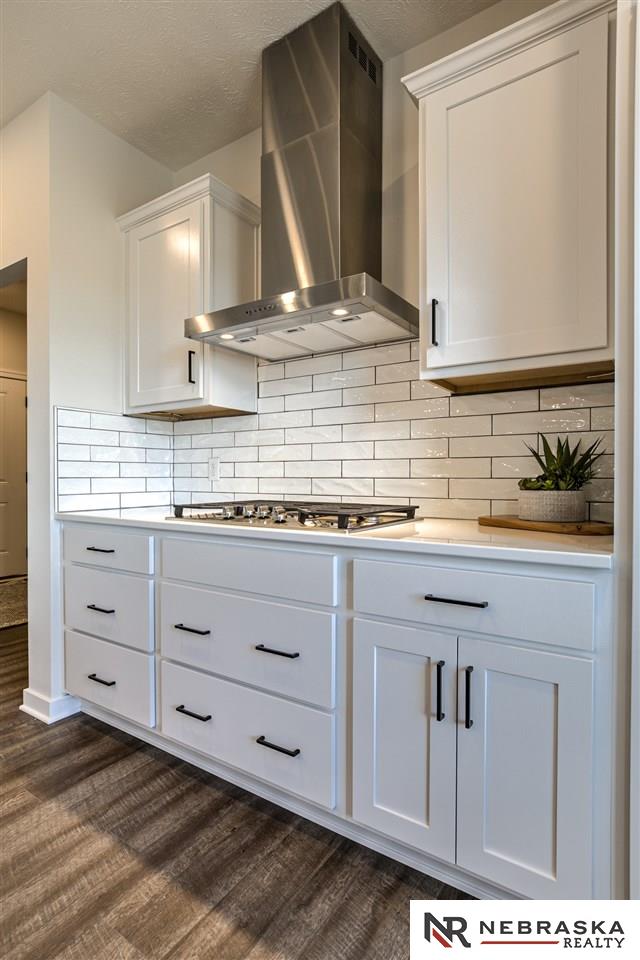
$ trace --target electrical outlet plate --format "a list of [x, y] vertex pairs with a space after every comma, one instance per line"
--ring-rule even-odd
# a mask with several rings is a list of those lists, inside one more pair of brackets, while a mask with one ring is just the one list
[[209, 480], [216, 481], [220, 479], [220, 457], [213, 457], [208, 460], [209, 476]]

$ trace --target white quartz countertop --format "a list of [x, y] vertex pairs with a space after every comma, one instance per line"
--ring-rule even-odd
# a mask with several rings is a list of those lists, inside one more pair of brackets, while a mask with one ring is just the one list
[[202, 522], [169, 518], [170, 509], [166, 507], [57, 513], [57, 520], [86, 522], [146, 528], [167, 532], [220, 535], [240, 540], [288, 541], [306, 545], [343, 546], [427, 555], [467, 557], [478, 559], [503, 560], [593, 568], [611, 569], [613, 565], [613, 537], [588, 537], [528, 532], [480, 526], [475, 521], [427, 519], [352, 533], [300, 529], [256, 528], [225, 523]]

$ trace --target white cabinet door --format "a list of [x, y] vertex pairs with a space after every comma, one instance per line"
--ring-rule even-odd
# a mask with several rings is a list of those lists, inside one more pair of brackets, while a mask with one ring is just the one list
[[[359, 619], [354, 621], [354, 669], [353, 816], [357, 821], [411, 846], [450, 862], [455, 860], [456, 674], [456, 638], [427, 630], [399, 627]], [[441, 720], [438, 719], [438, 682], [441, 686]]]
[[[421, 131], [422, 257], [426, 259], [426, 285], [423, 277], [421, 301], [427, 369], [592, 350], [607, 347], [607, 18], [606, 14], [431, 92], [421, 100]], [[432, 301], [437, 300], [432, 330]]]
[[592, 663], [577, 658], [529, 650], [476, 639], [459, 638], [458, 808], [457, 865], [500, 885], [534, 899], [590, 899], [592, 895], [592, 756], [593, 714]]
[[205, 242], [209, 226], [210, 214], [208, 201], [200, 199], [182, 205], [177, 209], [156, 217], [128, 231], [129, 324], [128, 375], [129, 381], [128, 404], [130, 408], [198, 399], [204, 396], [203, 367], [203, 345], [184, 337], [184, 322], [186, 318], [203, 312], [206, 298]]

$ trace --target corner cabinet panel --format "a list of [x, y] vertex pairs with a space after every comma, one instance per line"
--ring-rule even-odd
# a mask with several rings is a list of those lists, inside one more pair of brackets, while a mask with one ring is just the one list
[[458, 795], [457, 865], [497, 884], [533, 899], [590, 899], [592, 895], [592, 808], [593, 666], [590, 661], [467, 638], [459, 638]]
[[204, 311], [205, 298], [204, 242], [209, 226], [210, 210], [206, 200], [198, 199], [133, 228], [128, 233], [129, 328], [128, 371], [129, 385], [128, 406], [133, 408], [160, 403], [169, 404], [179, 401], [203, 399], [204, 394], [203, 369], [203, 345], [184, 337], [183, 320]]
[[455, 713], [456, 637], [423, 630], [399, 627], [362, 620], [354, 620], [354, 730], [353, 813], [354, 819], [401, 842], [450, 862], [454, 862], [455, 838], [455, 801], [456, 730]]

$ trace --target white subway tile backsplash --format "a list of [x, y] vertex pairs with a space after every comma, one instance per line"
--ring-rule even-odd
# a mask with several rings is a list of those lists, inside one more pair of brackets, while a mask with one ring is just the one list
[[287, 411], [304, 410], [313, 410], [319, 408], [324, 408], [333, 407], [342, 403], [342, 391], [337, 389], [309, 393], [289, 395], [285, 399], [285, 408]]
[[373, 421], [374, 417], [374, 405], [360, 405], [362, 406], [332, 407], [313, 411], [313, 425], [336, 424], [346, 424], [361, 423]]
[[261, 397], [284, 396], [291, 394], [311, 392], [313, 385], [311, 376], [307, 376], [288, 379], [272, 380], [260, 383], [259, 391]]
[[571, 407], [585, 408], [590, 407], [612, 406], [614, 402], [614, 383], [592, 383], [576, 386], [547, 387], [540, 390], [540, 409], [561, 409]]
[[[57, 410], [57, 489], [59, 510], [104, 509], [132, 506], [164, 506], [260, 496], [281, 499], [413, 503], [422, 517], [473, 519], [479, 515], [517, 512], [518, 479], [540, 471], [523, 442], [537, 446], [541, 430], [555, 443], [557, 435], [588, 445], [601, 435], [606, 453], [596, 466], [597, 476], [587, 490], [591, 519], [611, 519], [613, 484], [613, 384], [595, 384], [455, 396], [439, 385], [418, 379], [418, 345], [413, 341], [258, 366], [259, 397], [257, 414], [174, 422], [126, 417], [98, 411]], [[209, 458], [219, 460], [220, 480], [209, 480]]]
[[331, 477], [340, 477], [342, 473], [343, 462], [339, 460], [330, 461], [314, 460], [315, 461], [308, 460], [304, 461], [294, 461], [285, 463], [285, 476], [290, 477], [318, 478]]
[[493, 417], [493, 433], [497, 435], [504, 434], [518, 434], [535, 432], [552, 433], [571, 431], [584, 431], [590, 429], [590, 409], [565, 409], [525, 413], [498, 414]]
[[510, 413], [528, 411], [537, 411], [539, 407], [539, 390], [522, 390], [509, 392], [492, 393], [464, 396], [452, 396], [450, 400], [450, 412], [452, 417], [487, 414]]
[[[410, 434], [410, 421], [392, 421], [390, 422], [382, 422], [351, 424], [344, 424], [343, 429], [343, 441], [364, 440], [409, 439]], [[359, 410], [367, 410], [367, 407], [354, 407], [349, 409], [354, 411]]]
[[447, 439], [427, 440], [399, 440], [375, 441], [375, 458], [423, 458], [446, 457], [448, 452]]
[[364, 459], [358, 460], [342, 460], [342, 476], [346, 477], [397, 478], [409, 478], [409, 459], [378, 459], [368, 460]]
[[348, 478], [346, 479], [321, 479], [312, 480], [312, 492], [315, 496], [322, 497], [334, 495], [344, 497], [348, 499], [354, 499], [373, 495], [373, 487], [374, 483], [373, 479]]
[[488, 478], [492, 476], [491, 469], [491, 461], [487, 458], [434, 458], [430, 459], [412, 459], [411, 464], [411, 477], [422, 478]]
[[119, 432], [94, 430], [85, 428], [67, 427], [62, 426], [58, 428], [57, 437], [59, 443], [119, 446]]
[[382, 364], [402, 362], [411, 360], [409, 343], [387, 345], [346, 352], [343, 356], [342, 365], [343, 369], [352, 369], [356, 367], [377, 366]]
[[342, 354], [332, 354], [330, 355], [322, 355], [305, 359], [285, 362], [285, 378], [296, 378], [302, 376], [320, 374], [340, 370], [342, 367]]
[[375, 492], [377, 496], [402, 496], [410, 498], [447, 498], [449, 481], [445, 479], [415, 479], [403, 480], [389, 479], [376, 479], [375, 484]]
[[375, 419], [381, 421], [447, 417], [449, 410], [449, 397], [420, 400], [414, 400], [402, 402], [377, 403], [375, 410]]
[[330, 373], [317, 374], [313, 376], [313, 391], [324, 391], [371, 385], [375, 383], [375, 368], [370, 367], [368, 368], [355, 368], [348, 370], [340, 370]]
[[118, 415], [114, 415], [91, 413], [90, 417], [91, 421], [91, 427], [95, 429], [125, 431], [135, 433], [147, 433], [146, 429], [145, 420]]
[[60, 409], [57, 413], [57, 423], [58, 427], [65, 427], [88, 428], [91, 426], [91, 414], [88, 412]]
[[410, 394], [410, 386], [408, 382], [386, 383], [372, 386], [346, 389], [343, 392], [343, 405], [393, 402], [409, 400]]
[[420, 420], [412, 420], [411, 429], [412, 437], [424, 438], [433, 437], [452, 437], [489, 435], [491, 431], [491, 416], [461, 416], [459, 417], [449, 417]]
[[58, 461], [65, 460], [72, 460], [76, 461], [83, 460], [89, 460], [91, 457], [91, 448], [86, 445], [59, 443], [57, 449]]
[[312, 459], [326, 460], [329, 459], [373, 459], [374, 451], [374, 446], [373, 442], [356, 442], [346, 443], [314, 443], [312, 447]]

